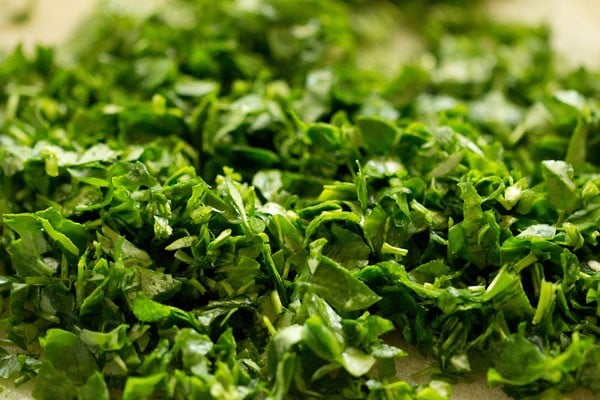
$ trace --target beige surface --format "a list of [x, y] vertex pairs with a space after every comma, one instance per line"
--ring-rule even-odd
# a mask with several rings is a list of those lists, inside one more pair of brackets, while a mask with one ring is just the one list
[[600, 0], [496, 0], [489, 2], [488, 11], [493, 15], [502, 20], [507, 20], [538, 24], [544, 22], [552, 27], [552, 42], [554, 47], [562, 56], [562, 61], [570, 67], [581, 64], [589, 66], [600, 66]]
[[[537, 23], [544, 21], [551, 25], [554, 31], [553, 44], [563, 57], [564, 62], [572, 66], [581, 63], [588, 65], [600, 65], [600, 0], [498, 0], [490, 2], [488, 9], [490, 14], [500, 19]], [[92, 10], [97, 0], [38, 0], [31, 18], [26, 24], [16, 26], [8, 23], [10, 16], [27, 2], [27, 0], [0, 0], [0, 47], [9, 48], [19, 41], [29, 45], [40, 42], [45, 44], [58, 43], [66, 39], [77, 26], [83, 17]], [[460, 384], [455, 387], [453, 399], [483, 399], [490, 400], [507, 398], [500, 390], [487, 388], [483, 376], [472, 384]], [[408, 357], [400, 360], [398, 365], [400, 375], [404, 377], [411, 376], [427, 367], [431, 362], [413, 351]], [[0, 399], [29, 399], [29, 386], [15, 392], [10, 383], [0, 381], [0, 386], [6, 387], [0, 394]], [[592, 399], [597, 398], [587, 393], [579, 392], [567, 397], [574, 400]], [[131, 7], [132, 1], [120, 0]], [[112, 0], [114, 4], [119, 0]], [[146, 0], [145, 4], [152, 3]]]
[[96, 0], [30, 0], [33, 5], [31, 17], [26, 23], [17, 25], [11, 24], [10, 17], [24, 8], [28, 0], [0, 0], [0, 46], [5, 47], [21, 42], [30, 45], [36, 43], [49, 44], [58, 43], [68, 38], [84, 16], [91, 12], [97, 2]]

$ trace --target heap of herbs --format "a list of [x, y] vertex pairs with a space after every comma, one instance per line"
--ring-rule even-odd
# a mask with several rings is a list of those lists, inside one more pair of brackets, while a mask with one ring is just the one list
[[[598, 239], [600, 235], [600, 75], [582, 68], [562, 73], [549, 46], [547, 29], [495, 25], [473, 10], [474, 2], [448, 4], [374, 1], [268, 0], [172, 0], [155, 9], [118, 8], [111, 2], [88, 23], [67, 50], [39, 47], [30, 53], [18, 48], [0, 56], [0, 289], [2, 296], [0, 376], [20, 382], [34, 379], [33, 396], [39, 399], [448, 399], [455, 380], [486, 370], [489, 385], [499, 385], [514, 398], [552, 398], [581, 387], [600, 392], [600, 261]], [[431, 382], [417, 385], [394, 369], [406, 353], [389, 342], [395, 335], [437, 362]], [[381, 33], [409, 23], [424, 52], [411, 62], [399, 62], [402, 45], [376, 52]]]

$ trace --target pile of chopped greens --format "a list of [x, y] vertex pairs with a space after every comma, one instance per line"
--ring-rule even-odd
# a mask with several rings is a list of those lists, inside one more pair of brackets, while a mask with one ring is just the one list
[[[66, 48], [37, 47], [31, 54], [19, 47], [0, 56], [0, 288], [2, 302], [0, 376], [20, 383], [34, 378], [33, 397], [40, 399], [448, 399], [455, 381], [486, 370], [489, 385], [499, 385], [514, 398], [553, 398], [578, 388], [600, 391], [600, 160], [600, 74], [583, 69], [562, 72], [550, 48], [548, 29], [500, 25], [484, 19], [475, 2], [411, 2], [319, 0], [171, 0], [153, 9], [138, 10], [109, 1]], [[410, 26], [424, 51], [407, 63], [392, 50], [378, 61], [371, 51], [381, 30], [392, 32], [397, 25]], [[398, 336], [437, 362], [430, 382], [418, 385], [395, 371], [406, 352], [390, 344], [389, 337]]]

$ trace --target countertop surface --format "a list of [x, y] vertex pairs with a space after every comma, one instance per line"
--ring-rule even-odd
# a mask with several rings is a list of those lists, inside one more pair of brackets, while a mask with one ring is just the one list
[[[559, 54], [563, 64], [573, 67], [580, 64], [592, 67], [600, 64], [600, 0], [498, 0], [487, 2], [487, 11], [495, 18], [505, 21], [515, 21], [534, 24], [547, 23], [552, 29], [552, 44]], [[97, 0], [0, 0], [0, 48], [8, 49], [21, 41], [27, 48], [35, 43], [57, 44], [69, 38], [84, 18], [89, 15], [97, 4]], [[500, 390], [487, 388], [483, 374], [472, 383], [461, 383], [455, 386], [452, 399], [483, 399], [496, 400], [509, 398]], [[409, 348], [409, 355], [398, 362], [398, 375], [415, 378], [415, 374], [429, 366], [432, 362]], [[0, 398], [17, 400], [30, 399], [31, 385], [25, 385], [15, 389], [12, 383], [0, 381]], [[599, 398], [585, 391], [579, 391], [566, 397], [573, 400], [581, 400]], [[146, 7], [154, 1], [104, 0], [114, 3], [122, 3], [130, 7], [137, 3], [143, 3]], [[29, 18], [20, 23], [14, 23], [15, 18], [24, 12], [30, 6]]]

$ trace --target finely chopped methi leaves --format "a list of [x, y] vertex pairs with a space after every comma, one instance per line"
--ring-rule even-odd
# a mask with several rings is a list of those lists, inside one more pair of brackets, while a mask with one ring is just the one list
[[[448, 399], [455, 381], [486, 369], [489, 385], [499, 385], [514, 398], [553, 396], [581, 387], [599, 392], [600, 270], [597, 256], [600, 221], [599, 118], [600, 75], [584, 69], [561, 71], [549, 46], [547, 29], [494, 24], [476, 11], [478, 2], [423, 2], [275, 0], [209, 2], [173, 0], [143, 14], [107, 3], [66, 48], [37, 47], [31, 54], [19, 47], [0, 56], [0, 261], [4, 340], [0, 349], [0, 376], [21, 383], [33, 378], [35, 399], [187, 399]], [[423, 47], [421, 56], [401, 63], [390, 51], [389, 59], [371, 60], [379, 29], [392, 29], [399, 24], [409, 25]], [[396, 373], [395, 365], [406, 353], [386, 340], [396, 334], [437, 362], [430, 381], [419, 385]], [[388, 61], [384, 72], [367, 66]]]

